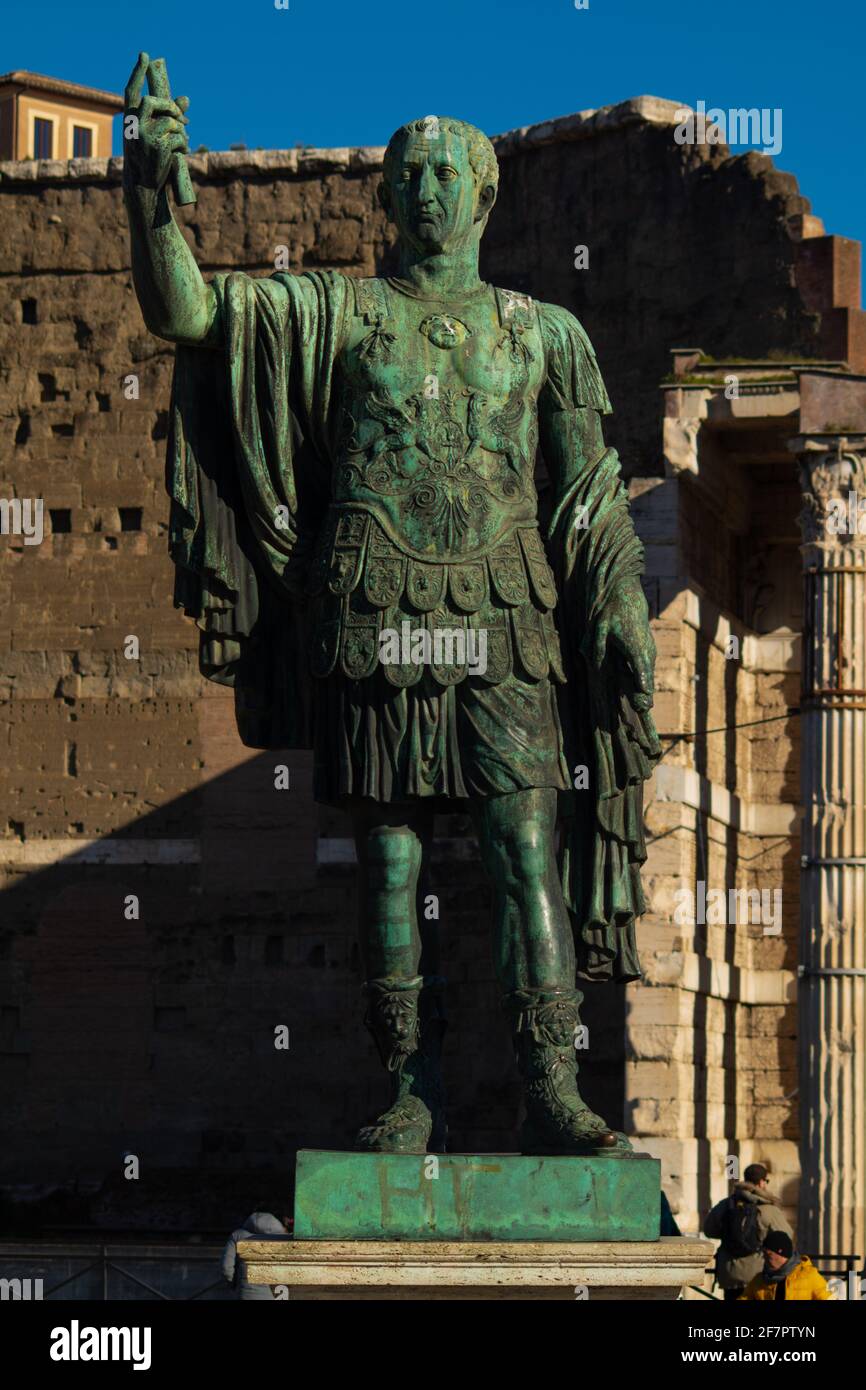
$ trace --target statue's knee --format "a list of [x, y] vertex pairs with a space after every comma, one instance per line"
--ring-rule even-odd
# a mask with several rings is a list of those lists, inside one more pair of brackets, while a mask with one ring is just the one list
[[509, 822], [486, 826], [480, 840], [482, 858], [487, 870], [499, 886], [513, 893], [529, 890], [547, 878], [553, 854], [553, 840], [546, 826], [529, 819], [521, 823]]
[[531, 888], [546, 879], [550, 867], [552, 852], [552, 841], [545, 828], [529, 819], [522, 824], [511, 826], [502, 838], [502, 858], [507, 867], [507, 874], [510, 881], [516, 888]]

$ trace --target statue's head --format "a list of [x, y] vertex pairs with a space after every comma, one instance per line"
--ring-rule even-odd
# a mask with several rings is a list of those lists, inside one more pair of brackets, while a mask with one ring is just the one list
[[400, 238], [422, 254], [454, 249], [467, 242], [480, 239], [496, 197], [499, 173], [497, 159], [490, 141], [481, 130], [465, 122], [450, 118], [429, 116], [400, 127], [391, 138], [385, 153], [379, 199], [389, 218], [397, 226]]

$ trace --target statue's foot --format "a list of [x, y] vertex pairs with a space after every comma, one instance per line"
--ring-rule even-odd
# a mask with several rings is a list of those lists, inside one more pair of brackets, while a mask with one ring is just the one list
[[597, 1145], [593, 1152], [600, 1156], [605, 1155], [616, 1156], [634, 1152], [633, 1146], [628, 1138], [624, 1133], [617, 1131], [608, 1131], [603, 1143]]
[[632, 1151], [632, 1144], [625, 1134], [619, 1131], [614, 1131], [606, 1127], [601, 1133], [594, 1136], [590, 1141], [595, 1152], [602, 1153], [625, 1152]]
[[373, 1125], [363, 1127], [356, 1137], [356, 1149], [373, 1152], [412, 1153], [425, 1154], [433, 1126], [431, 1112], [419, 1097], [411, 1096], [397, 1102], [379, 1117]]
[[564, 1114], [560, 1111], [547, 1115], [527, 1118], [521, 1129], [521, 1153], [528, 1155], [562, 1155], [573, 1154], [586, 1156], [627, 1152], [631, 1150], [631, 1144], [624, 1134], [611, 1130], [601, 1116], [585, 1108]]
[[578, 1006], [582, 998], [579, 991], [557, 987], [549, 989], [535, 988], [518, 989], [505, 996], [505, 1007], [511, 1013], [517, 1063], [525, 1084], [526, 1118], [521, 1133], [521, 1152], [532, 1155], [578, 1154], [583, 1155], [626, 1153], [632, 1148], [625, 1136], [611, 1129], [605, 1120], [588, 1107], [580, 1094], [577, 1082], [577, 1061], [574, 1054], [574, 1040], [579, 1022]]

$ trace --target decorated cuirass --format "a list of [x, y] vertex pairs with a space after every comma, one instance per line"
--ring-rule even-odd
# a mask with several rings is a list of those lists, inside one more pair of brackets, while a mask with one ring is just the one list
[[355, 320], [348, 346], [340, 358], [343, 428], [334, 459], [333, 497], [336, 504], [361, 504], [406, 555], [446, 562], [465, 560], [485, 553], [517, 524], [536, 521], [536, 500], [533, 473], [537, 441], [536, 402], [544, 371], [544, 349], [532, 299], [482, 287], [482, 294], [450, 307], [401, 295], [384, 280], [355, 281]]
[[[309, 591], [317, 603], [312, 659], [313, 674], [322, 678], [338, 667], [350, 678], [363, 679], [376, 671], [380, 632], [404, 623], [484, 628], [488, 655], [487, 680], [500, 682], [516, 667], [533, 680], [562, 669], [552, 614], [557, 595], [538, 529], [534, 469], [537, 446], [537, 398], [545, 378], [545, 353], [536, 307], [529, 297], [485, 286], [469, 296], [446, 303], [413, 298], [386, 280], [354, 280], [354, 313], [339, 360], [340, 428], [333, 459], [332, 500], [310, 575]], [[422, 673], [416, 664], [387, 665], [385, 677], [396, 685], [412, 685]], [[464, 679], [466, 668], [452, 661], [431, 667], [441, 685]]]

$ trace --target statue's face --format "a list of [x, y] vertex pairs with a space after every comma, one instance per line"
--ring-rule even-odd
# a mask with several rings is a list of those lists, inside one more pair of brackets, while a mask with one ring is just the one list
[[[464, 141], [461, 136], [434, 126], [430, 133], [412, 132], [406, 138], [400, 157], [395, 163], [386, 201], [401, 238], [421, 252], [433, 253], [455, 247], [467, 239], [477, 221], [489, 208], [484, 190], [479, 190]], [[493, 201], [490, 189], [489, 206]]]

